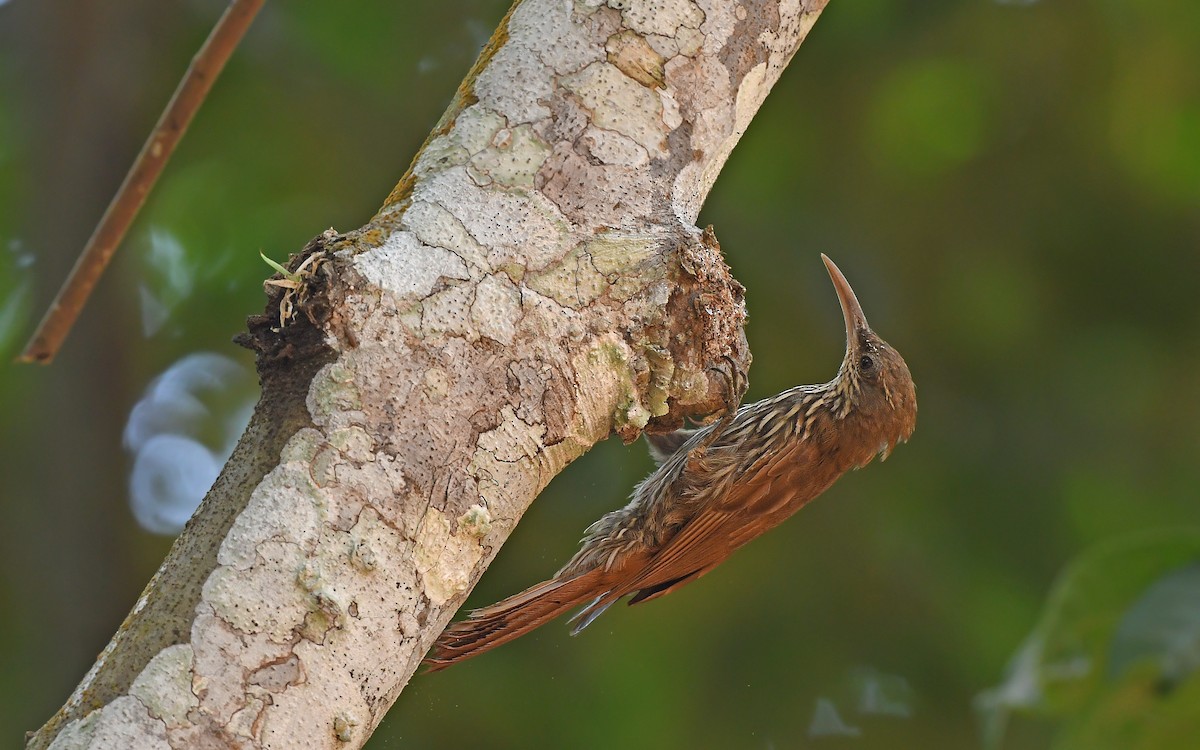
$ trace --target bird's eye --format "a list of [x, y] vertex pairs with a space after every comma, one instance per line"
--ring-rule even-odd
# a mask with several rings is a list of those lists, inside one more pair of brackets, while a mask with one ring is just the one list
[[869, 371], [873, 369], [875, 365], [874, 359], [868, 355], [863, 355], [860, 359], [859, 366], [862, 371]]

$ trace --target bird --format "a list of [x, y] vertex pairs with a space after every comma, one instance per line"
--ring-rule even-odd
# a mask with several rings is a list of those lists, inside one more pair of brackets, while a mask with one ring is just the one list
[[886, 459], [896, 445], [908, 440], [915, 429], [917, 407], [914, 381], [902, 356], [871, 329], [855, 294], [839, 268], [825, 254], [821, 255], [841, 305], [846, 329], [846, 353], [834, 378], [824, 384], [796, 386], [766, 399], [728, 410], [720, 420], [704, 426], [647, 437], [657, 468], [635, 488], [627, 505], [605, 515], [586, 529], [579, 551], [550, 579], [492, 605], [470, 612], [466, 619], [452, 624], [440, 635], [425, 662], [428, 672], [438, 671], [510, 641], [575, 608], [583, 606], [571, 619], [573, 636], [585, 628], [614, 603], [627, 596], [631, 605], [662, 597], [705, 575], [739, 548], [779, 524], [822, 493], [847, 471], [865, 466], [875, 458]]

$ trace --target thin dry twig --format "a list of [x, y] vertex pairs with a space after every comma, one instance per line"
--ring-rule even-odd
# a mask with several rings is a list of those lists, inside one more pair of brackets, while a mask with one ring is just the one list
[[168, 104], [75, 264], [69, 276], [45, 315], [23, 353], [16, 359], [20, 362], [49, 364], [54, 358], [161, 172], [216, 79], [265, 0], [232, 0], [193, 60]]

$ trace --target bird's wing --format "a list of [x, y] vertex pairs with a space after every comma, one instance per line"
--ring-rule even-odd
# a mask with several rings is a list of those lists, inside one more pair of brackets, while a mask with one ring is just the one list
[[797, 484], [794, 472], [805, 463], [800, 453], [812, 449], [799, 441], [793, 441], [788, 450], [763, 457], [734, 478], [729, 490], [704, 506], [662, 547], [636, 575], [620, 586], [623, 594], [670, 584], [668, 589], [641, 597], [640, 601], [662, 594], [700, 576], [725, 559], [736, 549], [781, 520], [780, 513], [792, 502]]

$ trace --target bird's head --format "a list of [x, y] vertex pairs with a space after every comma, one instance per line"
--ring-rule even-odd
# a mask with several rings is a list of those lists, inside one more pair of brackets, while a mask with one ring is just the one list
[[885, 457], [897, 443], [906, 441], [914, 430], [917, 410], [914, 381], [902, 356], [871, 329], [853, 290], [837, 266], [826, 255], [821, 255], [835, 287], [844, 314], [847, 338], [846, 354], [833, 385], [840, 392], [843, 416], [853, 414], [856, 421], [873, 437], [880, 440], [878, 452]]

